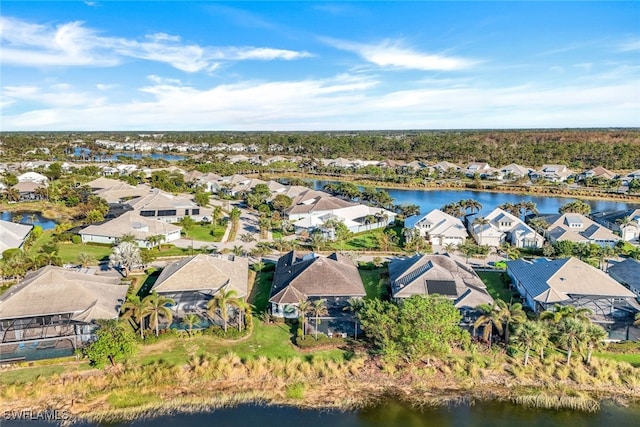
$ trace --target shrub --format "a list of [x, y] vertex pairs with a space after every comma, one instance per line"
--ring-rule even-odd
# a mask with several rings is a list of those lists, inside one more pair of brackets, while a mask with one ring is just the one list
[[22, 254], [22, 250], [19, 248], [12, 248], [6, 250], [2, 252], [2, 257], [4, 260], [8, 260], [13, 258]]
[[72, 243], [75, 244], [80, 244], [82, 240], [80, 235], [73, 235], [71, 238]]
[[319, 334], [317, 340], [312, 335], [306, 336], [303, 340], [301, 337], [297, 337], [296, 344], [299, 348], [304, 349], [310, 349], [316, 347], [329, 345], [333, 345], [337, 346], [345, 344], [345, 339], [338, 337], [329, 337], [323, 334]]
[[297, 382], [288, 386], [287, 387], [285, 391], [286, 396], [291, 399], [301, 400], [304, 398], [305, 390], [305, 384], [303, 383]]

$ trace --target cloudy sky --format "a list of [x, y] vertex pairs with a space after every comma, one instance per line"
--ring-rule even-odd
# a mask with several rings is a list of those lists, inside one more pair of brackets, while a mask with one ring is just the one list
[[640, 2], [297, 2], [141, 2], [107, 1], [45, 2], [3, 1], [0, 11], [0, 131], [59, 130], [329, 130], [588, 127], [640, 127]]

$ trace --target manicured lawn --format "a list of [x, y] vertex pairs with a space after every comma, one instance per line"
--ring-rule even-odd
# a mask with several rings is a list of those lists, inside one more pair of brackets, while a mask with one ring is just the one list
[[608, 353], [596, 353], [595, 356], [601, 358], [614, 360], [620, 362], [626, 362], [630, 364], [635, 367], [640, 367], [640, 353], [632, 354]]
[[378, 236], [386, 231], [391, 230], [397, 235], [397, 243], [389, 243], [388, 251], [393, 252], [402, 251], [401, 246], [402, 237], [401, 228], [395, 227], [388, 227], [385, 229], [377, 229], [356, 234], [345, 242], [341, 243], [331, 243], [330, 248], [338, 250], [380, 250], [380, 244], [379, 246]]
[[500, 299], [508, 303], [510, 303], [519, 300], [520, 296], [516, 291], [510, 289], [507, 284], [503, 280], [503, 274], [507, 274], [500, 272], [478, 272], [479, 276], [485, 284], [490, 295], [495, 299]]
[[217, 226], [214, 231], [213, 225], [205, 225], [195, 224], [189, 231], [186, 235], [187, 238], [193, 238], [194, 240], [212, 242], [219, 242], [221, 241], [225, 231], [225, 226]]
[[366, 293], [366, 298], [371, 299], [388, 299], [389, 295], [388, 288], [388, 272], [387, 267], [383, 267], [377, 268], [371, 270], [359, 269], [359, 273], [362, 279]]
[[262, 271], [257, 274], [253, 285], [253, 289], [248, 302], [254, 305], [256, 313], [265, 312], [267, 308], [274, 272], [272, 271]]
[[81, 369], [90, 369], [89, 364], [84, 364], [61, 365], [53, 365], [49, 364], [42, 366], [27, 367], [3, 372], [0, 376], [0, 384], [29, 383], [41, 376], [48, 376]]
[[108, 260], [109, 256], [112, 252], [112, 248], [108, 246], [100, 246], [85, 244], [78, 244], [62, 243], [58, 245], [59, 250], [58, 253], [64, 263], [77, 263], [77, 258], [80, 253], [86, 253], [92, 256], [95, 261], [94, 264], [100, 261]]

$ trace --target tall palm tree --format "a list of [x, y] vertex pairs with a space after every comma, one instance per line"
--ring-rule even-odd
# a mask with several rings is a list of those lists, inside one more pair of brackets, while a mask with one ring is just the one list
[[147, 316], [146, 310], [147, 302], [143, 300], [137, 295], [129, 295], [124, 303], [121, 308], [122, 316], [123, 319], [131, 319], [138, 324], [139, 329], [141, 338], [144, 339], [144, 321]]
[[608, 269], [608, 262], [611, 258], [616, 256], [616, 251], [613, 247], [609, 246], [603, 246], [599, 247], [597, 252], [600, 263], [601, 269], [606, 272]]
[[543, 325], [538, 322], [532, 321], [526, 321], [526, 322], [519, 324], [514, 331], [513, 339], [518, 346], [524, 350], [524, 365], [527, 366], [531, 350], [542, 349], [548, 344], [547, 330]]
[[587, 359], [585, 363], [590, 364], [593, 351], [597, 348], [602, 345], [608, 334], [601, 326], [589, 323], [586, 329], [585, 334], [585, 338], [587, 349]]
[[478, 217], [474, 219], [472, 223], [475, 229], [475, 226], [478, 226], [480, 232], [475, 234], [479, 237], [478, 245], [482, 245], [482, 233], [485, 225], [491, 224], [490, 223], [490, 222], [487, 218], [483, 217]]
[[492, 304], [482, 304], [476, 308], [482, 313], [476, 320], [473, 325], [474, 331], [474, 336], [477, 328], [482, 327], [483, 329], [482, 338], [490, 345], [491, 345], [493, 329], [495, 328], [501, 335], [503, 331], [503, 325], [502, 320], [500, 317], [500, 309], [497, 302], [502, 300], [497, 300]]
[[189, 336], [193, 336], [192, 335], [193, 326], [199, 324], [201, 320], [201, 319], [197, 314], [193, 313], [189, 313], [182, 317], [181, 325], [186, 326], [188, 329]]
[[511, 328], [514, 324], [517, 325], [526, 322], [527, 318], [521, 304], [517, 302], [515, 303], [507, 304], [500, 300], [499, 301], [498, 308], [500, 306], [499, 317], [504, 324], [505, 343], [508, 345], [510, 340], [510, 332]]
[[230, 305], [235, 305], [237, 298], [237, 291], [232, 289], [227, 290], [223, 288], [218, 291], [214, 297], [206, 304], [210, 314], [214, 314], [216, 311], [220, 311], [220, 316], [223, 321], [223, 328], [226, 333], [227, 329], [229, 315], [228, 311]]
[[573, 318], [564, 318], [556, 327], [556, 335], [555, 340], [560, 347], [567, 352], [567, 364], [570, 364], [571, 358], [573, 351], [580, 349], [584, 344], [586, 340], [586, 322]]
[[359, 310], [360, 310], [363, 304], [362, 300], [358, 298], [350, 298], [347, 302], [348, 304], [342, 310], [349, 311], [354, 314], [354, 336], [357, 340], [358, 318], [355, 314]]
[[549, 224], [544, 218], [540, 217], [536, 217], [532, 219], [529, 222], [530, 227], [535, 230], [538, 234], [543, 235], [545, 231], [549, 226]]
[[319, 317], [329, 314], [326, 305], [326, 300], [322, 299], [318, 300], [314, 300], [311, 305], [310, 309], [311, 313], [315, 319], [315, 338], [317, 341], [318, 335], [318, 331]]
[[160, 316], [164, 318], [170, 323], [173, 318], [173, 313], [169, 307], [169, 305], [175, 304], [175, 301], [171, 298], [163, 296], [155, 292], [154, 292], [143, 299], [145, 317], [149, 317], [149, 323], [150, 327], [154, 328], [157, 337], [159, 334], [159, 324]]
[[304, 338], [306, 331], [306, 315], [310, 312], [311, 308], [311, 304], [309, 300], [300, 300], [297, 307], [298, 313], [299, 323], [302, 329], [302, 335]]

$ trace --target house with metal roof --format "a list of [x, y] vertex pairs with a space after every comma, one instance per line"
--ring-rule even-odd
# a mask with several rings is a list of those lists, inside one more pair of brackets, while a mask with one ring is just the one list
[[597, 212], [590, 215], [591, 219], [601, 225], [620, 234], [622, 240], [634, 243], [635, 244], [640, 244], [640, 209], [628, 209], [630, 210], [602, 212]]
[[469, 219], [468, 224], [470, 233], [479, 245], [486, 245], [494, 247], [498, 247], [507, 242], [516, 247], [521, 248], [542, 248], [545, 238], [537, 233], [519, 218], [512, 214], [500, 208], [497, 208], [483, 218], [488, 222], [484, 223], [475, 222]]
[[25, 348], [34, 350], [67, 347], [74, 349], [93, 339], [94, 333], [98, 326], [97, 321], [117, 318], [129, 287], [120, 283], [120, 277], [97, 276], [93, 270], [71, 270], [54, 266], [46, 266], [28, 274], [21, 283], [13, 286], [0, 296], [0, 352], [3, 358], [20, 357], [38, 357], [30, 352], [20, 356]]
[[458, 260], [448, 255], [417, 255], [410, 258], [395, 260], [389, 263], [389, 273], [392, 295], [396, 299], [402, 299], [411, 297], [415, 295], [440, 295], [452, 300], [457, 308], [465, 310], [474, 310], [479, 304], [493, 304], [493, 298], [489, 295], [486, 286], [474, 270]]
[[588, 308], [592, 311], [594, 321], [605, 321], [609, 319], [628, 317], [640, 310], [640, 306], [635, 300], [635, 294], [601, 270], [595, 268], [576, 258], [567, 258], [551, 260], [542, 258], [531, 261], [522, 259], [507, 261], [507, 273], [511, 277], [513, 284], [531, 309], [536, 312], [540, 312], [550, 308], [557, 304]]

